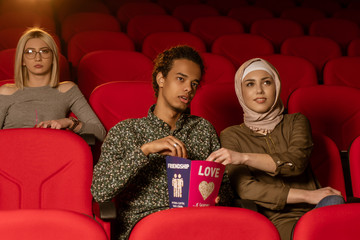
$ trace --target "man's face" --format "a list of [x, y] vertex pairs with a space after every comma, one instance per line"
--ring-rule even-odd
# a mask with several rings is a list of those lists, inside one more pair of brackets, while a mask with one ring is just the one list
[[160, 72], [158, 75], [157, 80], [159, 87], [159, 96], [157, 100], [164, 101], [165, 105], [169, 107], [173, 110], [177, 112], [184, 112], [188, 107], [196, 92], [199, 82], [201, 78], [201, 71], [200, 66], [196, 63], [192, 61], [185, 59], [178, 59], [173, 61], [173, 65], [166, 78]]

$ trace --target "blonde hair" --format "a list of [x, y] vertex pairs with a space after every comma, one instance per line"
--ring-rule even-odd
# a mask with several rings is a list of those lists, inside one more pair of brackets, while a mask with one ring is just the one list
[[20, 38], [17, 45], [15, 57], [15, 73], [14, 71], [15, 84], [17, 88], [22, 89], [25, 85], [25, 83], [29, 78], [27, 70], [25, 66], [23, 66], [23, 59], [24, 49], [26, 44], [29, 39], [38, 38], [44, 41], [52, 51], [52, 62], [51, 75], [50, 79], [49, 86], [53, 87], [57, 87], [59, 83], [59, 60], [58, 49], [56, 44], [53, 38], [50, 34], [39, 28], [31, 28], [25, 32]]

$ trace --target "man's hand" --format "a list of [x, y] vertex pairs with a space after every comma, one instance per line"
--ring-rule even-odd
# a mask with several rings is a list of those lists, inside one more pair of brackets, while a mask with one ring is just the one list
[[141, 149], [146, 156], [147, 156], [152, 153], [159, 153], [163, 155], [175, 156], [185, 158], [187, 158], [187, 153], [186, 149], [185, 144], [176, 138], [172, 136], [167, 136], [167, 137], [150, 142], [145, 144], [141, 146]]

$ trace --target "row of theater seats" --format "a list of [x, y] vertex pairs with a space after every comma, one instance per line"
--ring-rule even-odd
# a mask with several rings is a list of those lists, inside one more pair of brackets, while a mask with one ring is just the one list
[[[0, 168], [0, 181], [3, 197], [0, 197], [0, 214], [2, 223], [0, 229], [3, 237], [15, 240], [37, 236], [37, 239], [46, 239], [49, 233], [57, 234], [51, 239], [63, 239], [69, 233], [73, 236], [65, 239], [86, 239], [96, 239], [92, 235], [98, 239], [108, 239], [111, 231], [109, 223], [94, 217], [90, 187], [92, 176], [92, 157], [90, 149], [84, 140], [74, 133], [67, 131], [48, 129], [7, 129], [0, 131], [0, 149], [2, 153]], [[228, 207], [211, 207], [209, 208], [195, 208], [173, 209], [160, 212], [150, 215], [139, 222], [134, 228], [130, 238], [134, 240], [159, 239], [226, 239], [279, 239], [276, 229], [268, 219], [256, 212], [247, 209]], [[344, 238], [353, 237], [358, 227], [360, 204], [353, 203], [340, 206], [326, 207], [314, 210], [304, 216], [296, 226], [293, 239], [324, 239], [317, 236], [340, 236]], [[335, 143], [323, 134], [314, 132], [314, 150], [310, 162], [316, 176], [323, 186], [330, 186], [341, 191], [342, 195], [347, 199], [340, 157]], [[350, 163], [353, 192], [355, 197], [360, 197], [360, 136], [352, 144], [350, 150]], [[42, 238], [38, 236], [42, 227], [46, 227], [41, 234]], [[22, 231], [15, 231], [19, 226]], [[59, 232], [53, 228], [58, 228]]]
[[[187, 30], [181, 20], [171, 15], [161, 15], [157, 14], [137, 15], [131, 18], [125, 27], [120, 26], [118, 19], [110, 14], [89, 12], [82, 12], [73, 14], [65, 18], [58, 26], [59, 30], [55, 31], [54, 26], [48, 26], [44, 24], [38, 24], [52, 33], [59, 36], [65, 50], [70, 40], [76, 33], [93, 30], [99, 30], [117, 32], [124, 32], [130, 37], [135, 44], [137, 50], [140, 50], [144, 40], [150, 33], [159, 32], [189, 32], [197, 36], [203, 40], [209, 51], [215, 39], [222, 35], [238, 33], [247, 33], [256, 34], [264, 37], [270, 41], [274, 46], [276, 51], [280, 52], [280, 46], [286, 38], [306, 35], [328, 37], [337, 42], [344, 51], [350, 42], [350, 41], [359, 37], [359, 24], [351, 20], [332, 17], [314, 20], [306, 29], [298, 22], [292, 19], [278, 18], [261, 18], [254, 20], [248, 28], [241, 22], [235, 18], [228, 16], [211, 16], [197, 17], [191, 21], [189, 28]], [[17, 24], [19, 25], [12, 24], [8, 27], [0, 26], [0, 35], [5, 38], [0, 42], [2, 47], [13, 47], [14, 43], [26, 26], [31, 26], [35, 25], [36, 20], [31, 21], [32, 17], [36, 19], [36, 15], [29, 13], [16, 12], [0, 15], [0, 20], [15, 18], [20, 14], [24, 15], [23, 22]]]

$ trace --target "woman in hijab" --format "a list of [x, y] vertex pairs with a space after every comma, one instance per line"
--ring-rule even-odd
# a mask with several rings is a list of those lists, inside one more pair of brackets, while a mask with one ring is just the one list
[[310, 125], [308, 119], [300, 113], [292, 114], [283, 114], [284, 107], [280, 98], [281, 83], [277, 70], [268, 62], [259, 58], [247, 60], [239, 69], [235, 76], [235, 88], [237, 96], [244, 112], [244, 123], [225, 129], [220, 136], [222, 148], [212, 153], [207, 160], [223, 163], [227, 168], [232, 185], [242, 199], [252, 200], [258, 205], [259, 211], [271, 220], [279, 231], [282, 240], [291, 239], [292, 230], [300, 217], [312, 208], [326, 205], [339, 204], [344, 202], [340, 192], [330, 187], [320, 188], [319, 184], [311, 170], [309, 160], [313, 145]]

